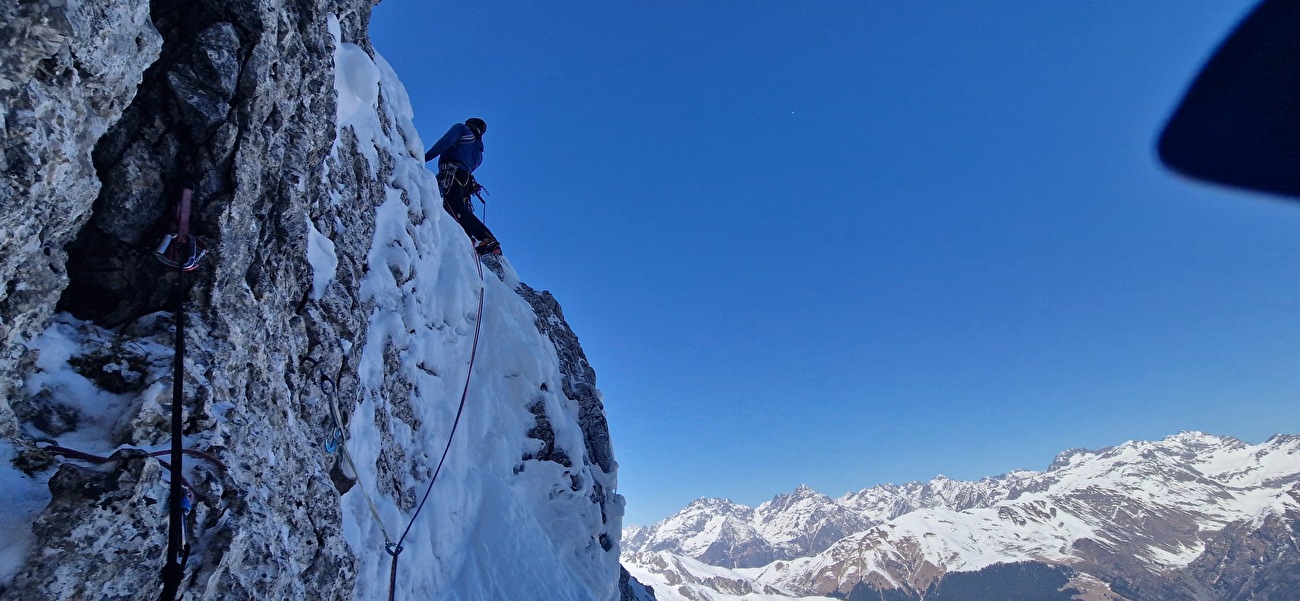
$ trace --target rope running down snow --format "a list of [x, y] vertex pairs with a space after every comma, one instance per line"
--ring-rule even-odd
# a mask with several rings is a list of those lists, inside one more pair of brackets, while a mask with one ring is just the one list
[[478, 346], [482, 320], [485, 291], [482, 261], [476, 250], [471, 249], [474, 254], [480, 282], [480, 289], [478, 293], [478, 307], [471, 353], [465, 382], [458, 409], [451, 428], [445, 448], [423, 497], [402, 535], [389, 551], [392, 558], [390, 574], [390, 582], [389, 601], [395, 601], [398, 557], [403, 549], [402, 545], [432, 492], [433, 487], [448, 455], [465, 407]]

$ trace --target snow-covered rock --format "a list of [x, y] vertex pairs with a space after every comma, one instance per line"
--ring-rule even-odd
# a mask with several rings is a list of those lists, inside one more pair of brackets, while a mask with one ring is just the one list
[[[173, 377], [171, 300], [185, 291], [184, 442], [210, 459], [187, 458], [184, 473], [195, 499], [188, 521], [193, 548], [182, 589], [185, 599], [386, 599], [396, 542], [397, 598], [594, 600], [647, 599], [651, 593], [621, 573], [618, 557], [623, 502], [595, 375], [553, 297], [524, 285], [505, 259], [478, 261], [462, 229], [444, 213], [402, 83], [365, 38], [371, 0], [134, 2], [77, 0], [0, 7], [0, 127], [5, 128], [0, 249], [0, 431], [0, 480], [10, 501], [0, 513], [0, 599], [154, 599], [167, 543], [167, 469], [145, 453], [166, 447]], [[149, 253], [171, 225], [173, 204], [187, 187], [197, 202], [191, 226], [212, 252], [184, 281]], [[341, 433], [354, 466], [326, 447]]]
[[[149, 18], [149, 4], [124, 0], [104, 0], [89, 2], [5, 2], [0, 9], [0, 133], [0, 277], [0, 398], [11, 398], [19, 387], [27, 357], [25, 343], [46, 327], [68, 282], [66, 245], [76, 237], [88, 219], [101, 187], [91, 155], [95, 142], [118, 120], [134, 98], [146, 69], [158, 58], [163, 41]], [[8, 403], [0, 402], [0, 433], [7, 438], [16, 432]]]

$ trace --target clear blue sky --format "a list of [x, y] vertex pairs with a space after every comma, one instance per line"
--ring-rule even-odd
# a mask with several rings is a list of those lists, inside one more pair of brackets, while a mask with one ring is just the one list
[[1186, 181], [1161, 169], [1153, 156], [1154, 137], [1202, 61], [1253, 3], [1244, 0], [923, 2], [901, 1], [442, 2], [386, 0], [373, 13], [372, 40], [407, 85], [426, 147], [456, 121], [479, 115], [489, 123], [481, 180], [491, 191], [487, 221], [525, 282], [555, 292], [597, 371], [610, 419], [629, 523], [651, 524], [701, 496], [720, 496], [753, 505], [804, 482], [832, 496], [880, 483], [949, 477], [971, 479], [1019, 468], [1043, 470], [1060, 449], [1098, 447], [1196, 429], [1257, 442], [1276, 432], [1300, 433], [1300, 205]]

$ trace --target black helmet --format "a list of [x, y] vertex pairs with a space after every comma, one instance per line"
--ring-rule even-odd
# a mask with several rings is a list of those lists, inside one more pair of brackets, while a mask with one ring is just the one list
[[485, 121], [479, 118], [469, 118], [463, 123], [473, 130], [481, 137], [486, 131], [486, 125]]

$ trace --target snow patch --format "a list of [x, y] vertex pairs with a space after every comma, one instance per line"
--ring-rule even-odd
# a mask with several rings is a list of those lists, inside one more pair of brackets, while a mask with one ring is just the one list
[[37, 478], [26, 475], [12, 465], [17, 453], [11, 445], [0, 445], [0, 486], [5, 492], [5, 503], [0, 504], [0, 539], [6, 542], [0, 549], [0, 588], [9, 585], [25, 564], [26, 556], [36, 541], [31, 526], [41, 511], [51, 499], [47, 484], [50, 474]]
[[313, 283], [310, 295], [311, 300], [318, 301], [324, 296], [327, 286], [334, 278], [338, 263], [334, 242], [318, 230], [308, 216], [306, 221], [308, 232], [307, 259], [313, 270]]
[[[376, 175], [379, 165], [377, 146], [383, 143], [383, 129], [378, 115], [380, 88], [380, 70], [364, 49], [355, 44], [342, 41], [341, 27], [337, 16], [332, 13], [328, 17], [329, 30], [335, 41], [334, 61], [335, 65], [336, 125], [340, 133], [346, 128], [352, 129], [358, 141], [359, 150], [367, 160], [372, 177]], [[333, 151], [337, 153], [338, 136]]]

